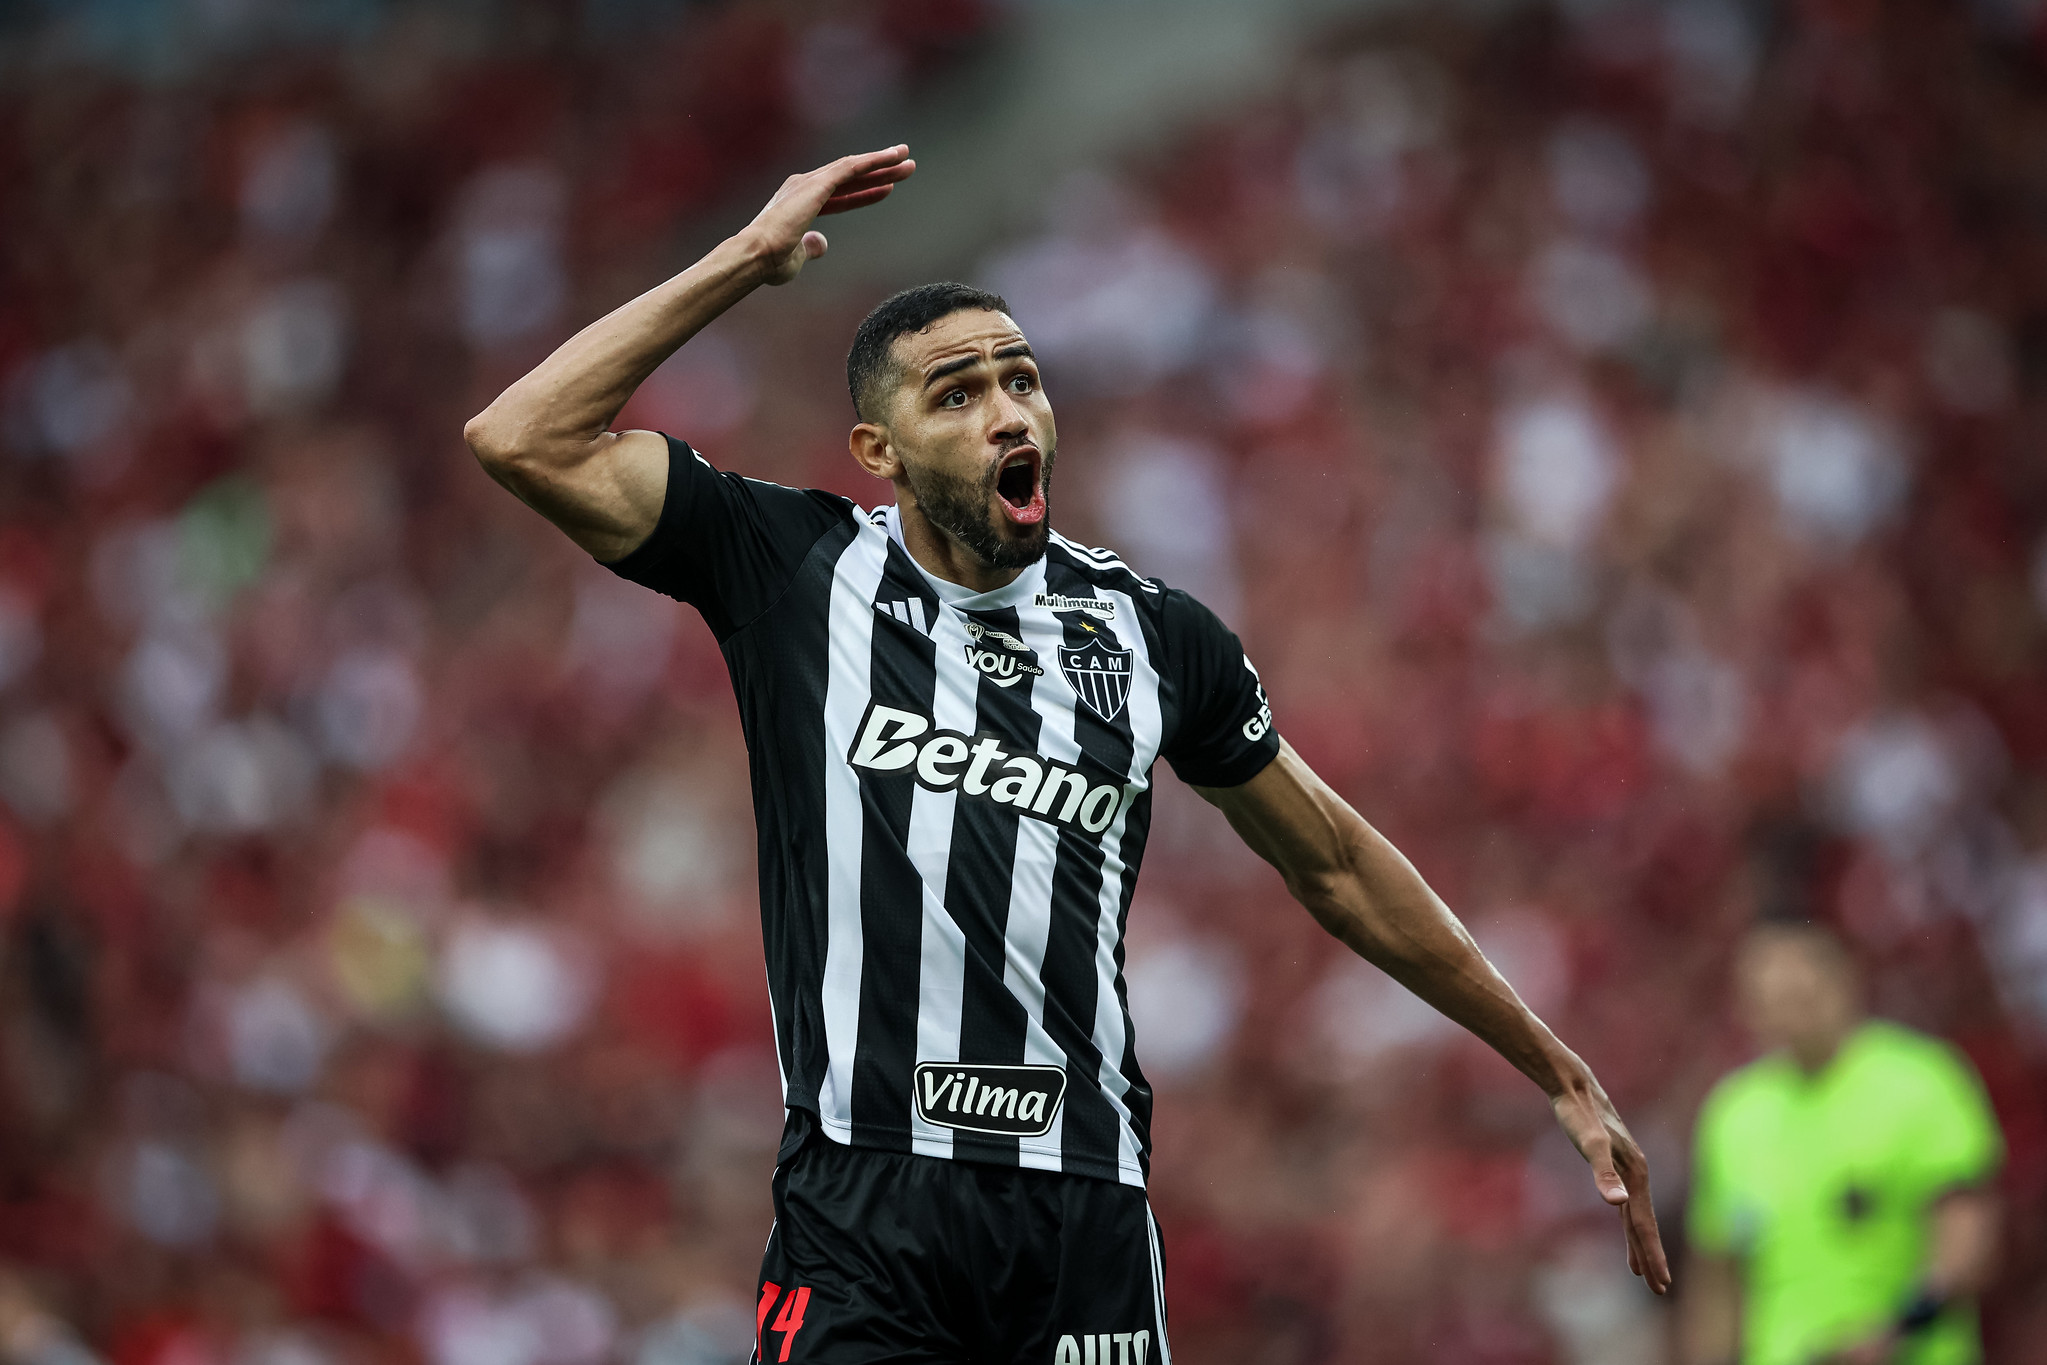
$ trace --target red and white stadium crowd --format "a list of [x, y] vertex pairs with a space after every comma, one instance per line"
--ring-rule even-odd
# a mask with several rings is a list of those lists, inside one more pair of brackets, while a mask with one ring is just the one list
[[[855, 116], [1032, 21], [1032, 8], [947, 0], [822, 4], [188, 7], [102, 0], [0, 27], [0, 1168], [0, 1357], [14, 1365], [718, 1365], [744, 1360], [779, 1112], [754, 894], [746, 756], [716, 645], [688, 610], [615, 579], [484, 478], [460, 444], [461, 422], [573, 327], [685, 262], [683, 246]], [[1985, 1316], [1993, 1361], [2047, 1354], [2047, 593], [2047, 26], [2022, 0], [1583, 3], [1397, 8], [1323, 32], [1279, 93], [1214, 114], [1151, 151], [1047, 184], [1042, 216], [991, 241], [972, 281], [1004, 293], [1042, 358], [1066, 453], [1054, 489], [1060, 527], [1206, 599], [1246, 640], [1286, 738], [1419, 864], [1527, 998], [1596, 1069], [1650, 1152], [1667, 1238], [1681, 1249], [1688, 1129], [1707, 1086], [1750, 1053], [1729, 1015], [1729, 952], [1756, 915], [1790, 910], [1837, 925], [1865, 968], [1875, 1009], [1956, 1041], [1981, 1070], [2006, 1132], [2007, 1268]], [[1166, 1235], [1174, 1347], [1185, 1361], [1584, 1365], [1667, 1360], [1667, 1316], [1623, 1270], [1619, 1233], [1533, 1086], [1324, 936], [1210, 811], [1161, 772], [1157, 833], [1130, 925], [1130, 1000], [1158, 1103], [1153, 1199]], [[723, 467], [886, 501], [846, 457], [842, 351], [869, 297], [797, 288], [736, 311], [654, 376], [625, 417], [690, 438]]]

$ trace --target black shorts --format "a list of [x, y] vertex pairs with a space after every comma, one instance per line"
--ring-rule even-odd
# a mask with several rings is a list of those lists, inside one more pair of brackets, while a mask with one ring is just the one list
[[756, 1361], [864, 1365], [904, 1362], [962, 1365], [1171, 1365], [1165, 1332], [1162, 1253], [1145, 1194], [1138, 1188], [1087, 1177], [845, 1147], [815, 1135], [774, 1174], [775, 1223], [763, 1261], [758, 1291]]

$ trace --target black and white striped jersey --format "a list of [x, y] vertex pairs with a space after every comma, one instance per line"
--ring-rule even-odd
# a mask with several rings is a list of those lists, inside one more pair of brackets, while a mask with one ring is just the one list
[[977, 594], [926, 574], [903, 546], [895, 507], [865, 513], [844, 498], [719, 473], [684, 443], [671, 439], [668, 494], [656, 531], [613, 570], [699, 608], [720, 642], [733, 682], [750, 755], [767, 968], [792, 1152], [812, 1123], [843, 1144], [1062, 1171], [1142, 1185], [1147, 1171], [1151, 1094], [1136, 1060], [1122, 972], [1124, 926], [1148, 830], [1152, 763], [1163, 755], [1190, 784], [1231, 787], [1254, 777], [1279, 749], [1263, 690], [1236, 637], [1192, 597], [1140, 576], [1114, 555], [1053, 536], [1047, 556], [1003, 589]]

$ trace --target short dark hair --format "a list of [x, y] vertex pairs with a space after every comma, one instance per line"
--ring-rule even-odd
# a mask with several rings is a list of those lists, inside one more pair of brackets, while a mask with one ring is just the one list
[[860, 324], [847, 358], [847, 381], [856, 414], [862, 421], [871, 420], [880, 387], [892, 377], [891, 346], [902, 335], [920, 332], [952, 313], [969, 310], [1010, 311], [1002, 296], [956, 282], [938, 282], [918, 286], [895, 293], [876, 306]]

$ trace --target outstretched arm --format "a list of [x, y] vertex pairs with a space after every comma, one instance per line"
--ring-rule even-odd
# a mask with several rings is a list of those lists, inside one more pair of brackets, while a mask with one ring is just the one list
[[1238, 787], [1196, 789], [1225, 815], [1251, 848], [1280, 871], [1290, 891], [1328, 931], [1432, 1006], [1488, 1043], [1544, 1090], [1562, 1127], [1591, 1166], [1600, 1195], [1621, 1211], [1630, 1268], [1661, 1295], [1672, 1281], [1653, 1211], [1645, 1158], [1587, 1066], [1549, 1031], [1485, 958], [1463, 926], [1407, 860], [1282, 742], [1280, 754], [1254, 778]]
[[808, 173], [789, 177], [752, 223], [686, 270], [583, 329], [465, 425], [464, 438], [487, 472], [602, 561], [620, 559], [646, 538], [659, 518], [666, 489], [667, 447], [653, 432], [610, 432], [610, 424], [642, 381], [689, 338], [761, 284], [785, 284], [828, 247], [824, 236], [809, 226], [817, 217], [876, 204], [916, 168], [902, 145], [887, 150], [846, 157]]

